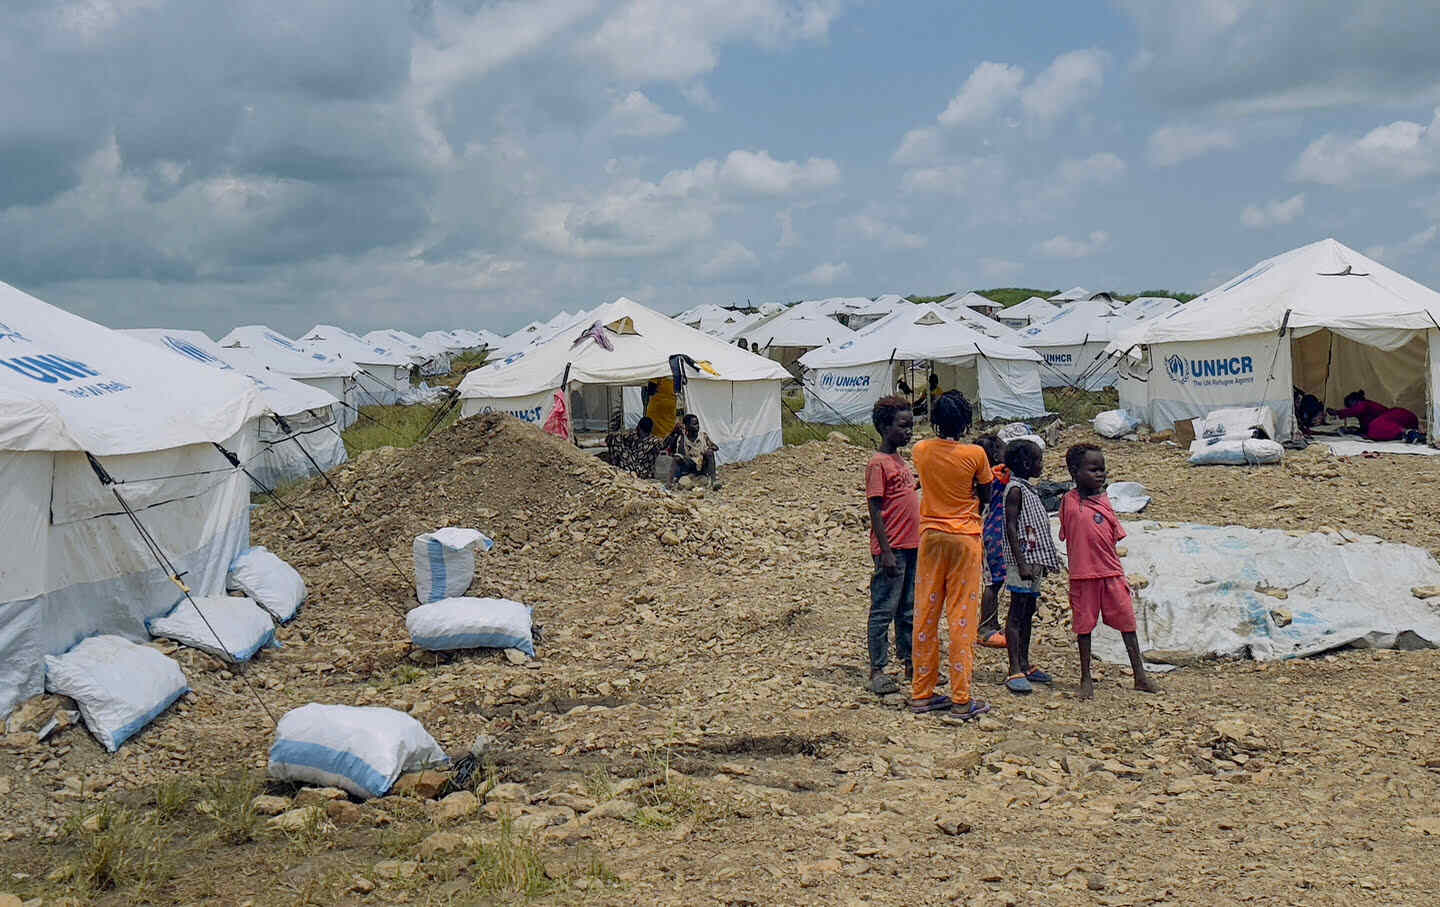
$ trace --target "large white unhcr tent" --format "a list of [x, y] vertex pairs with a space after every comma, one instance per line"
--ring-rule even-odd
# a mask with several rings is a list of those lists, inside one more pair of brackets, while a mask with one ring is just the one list
[[200, 331], [172, 329], [137, 329], [120, 331], [164, 350], [215, 369], [244, 376], [253, 382], [268, 412], [253, 422], [249, 429], [254, 435], [255, 454], [246, 469], [263, 490], [328, 471], [346, 462], [348, 458], [336, 418], [338, 400], [327, 392], [269, 371], [264, 364], [243, 349], [224, 349]]
[[833, 317], [822, 313], [826, 306], [801, 303], [754, 323], [741, 330], [736, 339], [744, 339], [758, 346], [760, 354], [780, 364], [794, 377], [800, 378], [799, 358], [811, 350], [850, 338], [855, 333]]
[[1013, 329], [1019, 329], [1048, 320], [1059, 312], [1057, 306], [1039, 297], [1032, 296], [1021, 302], [1003, 309], [997, 313], [996, 318], [1002, 324]]
[[1090, 391], [1112, 386], [1117, 380], [1117, 366], [1105, 353], [1116, 333], [1129, 322], [1101, 301], [1083, 301], [1066, 304], [1049, 319], [1019, 332], [1021, 344], [1040, 353], [1043, 358], [1042, 380], [1045, 387], [1080, 387]]
[[937, 305], [912, 305], [898, 310], [855, 337], [807, 353], [799, 360], [805, 371], [805, 406], [799, 415], [802, 420], [830, 424], [867, 422], [875, 400], [893, 392], [899, 379], [904, 378], [913, 386], [924, 386], [929, 371], [936, 373], [943, 388], [959, 390], [978, 404], [977, 417], [986, 420], [1037, 418], [1045, 414], [1040, 375], [1040, 356], [1032, 351], [985, 336]]
[[431, 377], [447, 375], [451, 369], [451, 355], [445, 345], [430, 342], [407, 332], [396, 329], [385, 329], [370, 332], [363, 337], [364, 341], [373, 345], [387, 347], [408, 356], [411, 366], [417, 368], [422, 376]]
[[1328, 238], [1263, 261], [1198, 298], [1123, 335], [1111, 350], [1137, 388], [1129, 395], [1136, 414], [1158, 430], [1222, 407], [1266, 406], [1274, 410], [1278, 434], [1288, 438], [1294, 425], [1292, 387], [1317, 395], [1327, 406], [1339, 408], [1346, 393], [1362, 388], [1370, 399], [1419, 413], [1433, 444], [1440, 430], [1440, 294], [1335, 241]]
[[306, 346], [354, 364], [358, 368], [357, 381], [361, 404], [394, 405], [409, 389], [410, 359], [406, 354], [385, 345], [371, 344], [353, 333], [332, 325], [317, 325], [299, 339]]
[[229, 563], [249, 541], [249, 479], [216, 449], [217, 443], [244, 461], [253, 455], [253, 436], [245, 430], [265, 409], [252, 381], [178, 357], [158, 354], [150, 345], [51, 306], [8, 285], [0, 284], [0, 512], [5, 544], [0, 547], [0, 716], [44, 689], [44, 655], [61, 653], [89, 635], [107, 632], [146, 642], [145, 620], [168, 611], [182, 596], [124, 509], [128, 506], [195, 595], [222, 595]]
[[[698, 416], [704, 429], [720, 449], [716, 459], [723, 464], [750, 459], [781, 447], [780, 390], [788, 374], [777, 364], [687, 327], [625, 297], [592, 311], [587, 324], [469, 373], [459, 386], [463, 417], [489, 412], [504, 412], [541, 427], [550, 416], [556, 392], [564, 385], [570, 390], [572, 420], [579, 400], [600, 426], [618, 426], [627, 393], [672, 374], [671, 356], [688, 356], [700, 369], [685, 367], [687, 382], [682, 392], [686, 410]], [[593, 336], [596, 325], [610, 349]]]
[[264, 325], [251, 325], [234, 328], [218, 342], [223, 350], [238, 349], [250, 354], [272, 372], [324, 391], [335, 397], [341, 403], [336, 409], [336, 417], [341, 429], [347, 428], [358, 419], [357, 408], [363, 402], [357, 379], [359, 372], [358, 365], [307, 347]]

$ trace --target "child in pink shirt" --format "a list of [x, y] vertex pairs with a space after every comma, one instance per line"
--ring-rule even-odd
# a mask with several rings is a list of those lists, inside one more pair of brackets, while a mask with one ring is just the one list
[[1091, 674], [1091, 634], [1101, 618], [1111, 628], [1121, 632], [1134, 675], [1134, 688], [1144, 692], [1159, 692], [1145, 671], [1139, 649], [1131, 593], [1116, 546], [1126, 535], [1104, 490], [1107, 476], [1103, 452], [1093, 444], [1077, 444], [1068, 449], [1065, 463], [1077, 487], [1063, 496], [1060, 509], [1060, 539], [1065, 542], [1069, 564], [1069, 594], [1080, 659], [1081, 677], [1078, 699], [1093, 699], [1093, 680]]

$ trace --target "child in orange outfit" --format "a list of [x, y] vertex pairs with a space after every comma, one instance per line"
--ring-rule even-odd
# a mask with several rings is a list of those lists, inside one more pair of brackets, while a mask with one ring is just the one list
[[[931, 420], [939, 436], [916, 443], [913, 456], [922, 489], [913, 649], [914, 669], [911, 710], [920, 713], [948, 710], [952, 716], [967, 721], [989, 711], [988, 704], [971, 698], [973, 660], [983, 569], [981, 510], [989, 500], [993, 473], [982, 448], [958, 440], [971, 424], [970, 403], [956, 391], [942, 394], [932, 408]], [[942, 612], [948, 623], [952, 698], [935, 694], [939, 665], [939, 623]]]
[[1081, 677], [1078, 699], [1093, 699], [1093, 680], [1091, 674], [1091, 634], [1101, 618], [1111, 628], [1121, 632], [1134, 675], [1134, 688], [1144, 692], [1159, 692], [1146, 673], [1139, 649], [1131, 592], [1116, 547], [1126, 535], [1105, 492], [1106, 469], [1103, 451], [1093, 444], [1077, 444], [1067, 450], [1066, 466], [1077, 487], [1063, 496], [1060, 509], [1060, 539], [1065, 542], [1069, 566], [1072, 620], [1080, 657]]

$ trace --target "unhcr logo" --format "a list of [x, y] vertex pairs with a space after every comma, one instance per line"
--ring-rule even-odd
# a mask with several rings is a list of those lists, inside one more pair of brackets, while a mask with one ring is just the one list
[[1044, 356], [1045, 361], [1052, 365], [1069, 365], [1073, 363], [1073, 354], [1067, 353], [1062, 354], [1054, 353], [1046, 353]]
[[1177, 354], [1165, 358], [1166, 372], [1175, 383], [1183, 385], [1193, 380], [1198, 383], [1215, 384], [1244, 383], [1253, 379], [1253, 361], [1251, 356], [1238, 356], [1201, 359], [1187, 359]]
[[165, 344], [174, 351], [203, 364], [209, 365], [222, 370], [228, 370], [232, 368], [228, 363], [212, 355], [199, 346], [182, 338], [166, 335], [164, 339]]
[[0, 321], [0, 341], [21, 342], [29, 342], [29, 340], [19, 331]]
[[832, 373], [826, 373], [821, 380], [821, 387], [848, 390], [868, 389], [870, 383], [870, 376], [837, 376]]

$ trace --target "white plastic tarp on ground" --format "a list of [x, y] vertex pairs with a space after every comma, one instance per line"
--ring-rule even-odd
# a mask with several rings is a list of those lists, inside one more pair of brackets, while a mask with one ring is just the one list
[[[1246, 656], [1263, 661], [1314, 654], [1346, 646], [1381, 648], [1416, 648], [1440, 646], [1440, 612], [1411, 593], [1413, 587], [1440, 584], [1440, 566], [1426, 550], [1364, 536], [1351, 536], [1353, 542], [1331, 533], [1292, 534], [1288, 531], [1127, 521], [1125, 569], [1129, 575], [1145, 577], [1150, 584], [1136, 594], [1137, 631], [1142, 652], [1165, 652], [1191, 655]], [[1094, 655], [1113, 663], [1128, 663], [1120, 635], [1102, 625], [1093, 636]], [[1287, 590], [1284, 600], [1256, 589]]]

